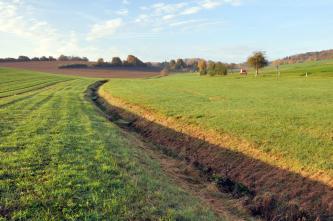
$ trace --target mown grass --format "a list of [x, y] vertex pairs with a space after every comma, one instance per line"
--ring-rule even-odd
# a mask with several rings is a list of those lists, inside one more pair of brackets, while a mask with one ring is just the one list
[[[245, 77], [236, 74], [225, 77], [198, 76], [197, 74], [180, 74], [162, 78], [126, 80], [114, 79], [104, 86], [104, 90], [127, 102], [135, 104], [153, 111], [159, 114], [177, 119], [181, 123], [197, 125], [205, 130], [212, 129], [222, 134], [226, 134], [245, 139], [253, 144], [261, 151], [282, 159], [286, 167], [299, 171], [305, 169], [312, 172], [324, 171], [333, 178], [333, 145], [332, 141], [333, 133], [333, 61], [322, 61], [291, 65], [281, 65], [281, 77], [276, 79], [275, 67], [269, 67], [261, 71], [261, 75], [256, 78], [252, 75]], [[304, 76], [305, 72], [309, 73], [308, 77]]]
[[158, 163], [150, 158], [132, 143], [112, 124], [96, 112], [94, 106], [84, 98], [84, 90], [96, 80], [34, 73], [27, 71], [0, 68], [0, 93], [7, 96], [0, 99], [0, 220], [153, 220], [219, 220], [215, 215], [195, 198], [190, 196], [172, 183], [163, 173]]

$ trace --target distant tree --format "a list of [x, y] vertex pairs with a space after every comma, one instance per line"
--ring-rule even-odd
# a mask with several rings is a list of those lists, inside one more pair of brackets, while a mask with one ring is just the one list
[[128, 55], [127, 59], [125, 64], [129, 66], [135, 66], [137, 67], [142, 66], [146, 66], [146, 64], [144, 63], [139, 59], [133, 55]]
[[176, 61], [174, 60], [170, 60], [169, 65], [170, 70], [175, 70], [176, 68]]
[[268, 62], [265, 56], [264, 52], [258, 51], [259, 52], [254, 52], [252, 56], [249, 57], [247, 61], [248, 65], [254, 68], [255, 68], [256, 72], [256, 77], [259, 73], [259, 69], [264, 67], [268, 65]]
[[84, 57], [83, 56], [82, 61], [84, 61], [88, 62], [90, 60], [86, 57]]
[[215, 68], [215, 62], [211, 61], [208, 62], [207, 70], [207, 74], [211, 76], [215, 76], [216, 75]]
[[17, 60], [21, 62], [25, 62], [30, 61], [30, 58], [26, 56], [19, 56]]
[[58, 59], [58, 61], [69, 61], [70, 60], [68, 56], [62, 55], [60, 55]]
[[97, 65], [101, 65], [105, 63], [103, 58], [99, 58], [97, 61]]
[[46, 56], [42, 56], [41, 58], [40, 56], [40, 61], [49, 61], [49, 60]]
[[121, 59], [118, 57], [113, 57], [111, 63], [113, 66], [122, 66], [122, 64], [123, 64]]
[[147, 62], [145, 63], [147, 67], [153, 67], [155, 65], [151, 62]]
[[58, 59], [53, 58], [55, 57], [49, 56], [48, 60], [49, 58], [49, 61], [56, 61]]
[[41, 60], [37, 57], [34, 57], [30, 60], [33, 61], [39, 61]]
[[184, 61], [182, 60], [184, 59], [177, 59], [176, 63], [175, 64], [175, 68], [176, 70], [180, 70], [186, 67], [186, 65]]
[[200, 73], [200, 75], [206, 75], [207, 73], [207, 62], [205, 60], [201, 59], [198, 61], [198, 69]]
[[227, 75], [228, 72], [227, 67], [227, 66], [221, 62], [217, 62], [216, 64], [215, 62], [214, 72], [215, 70], [215, 75]]
[[195, 72], [198, 71], [198, 61], [197, 60], [195, 61], [189, 65], [187, 66], [191, 66], [190, 67], [194, 73]]

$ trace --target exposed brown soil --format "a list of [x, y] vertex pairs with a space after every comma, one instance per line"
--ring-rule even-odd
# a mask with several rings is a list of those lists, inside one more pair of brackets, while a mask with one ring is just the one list
[[110, 120], [115, 121], [120, 121], [119, 125], [122, 125], [128, 129], [136, 132], [144, 139], [162, 147], [166, 152], [170, 152], [201, 170], [209, 177], [218, 177], [216, 182], [219, 190], [232, 193], [237, 198], [245, 198], [244, 202], [254, 215], [260, 215], [267, 220], [333, 220], [333, 189], [328, 185], [305, 177], [293, 172], [273, 166], [269, 164], [244, 154], [240, 152], [234, 151], [221, 145], [217, 145], [188, 132], [184, 130], [178, 124], [165, 126], [168, 120], [148, 114], [144, 114], [133, 111], [135, 108], [120, 102], [114, 102], [113, 97], [99, 90], [100, 97], [96, 94], [94, 98], [95, 102], [110, 116]]
[[87, 68], [65, 69], [59, 69], [58, 67], [61, 65], [76, 63], [87, 64], [91, 64], [91, 62], [86, 62], [64, 61], [54, 61], [50, 62], [46, 61], [33, 61], [29, 62], [20, 62], [0, 63], [0, 67], [8, 67], [22, 69], [44, 72], [59, 74], [71, 75], [78, 76], [88, 77], [105, 78], [142, 78], [158, 76], [159, 74], [159, 70], [155, 68], [102, 68], [104, 69], [98, 68]]

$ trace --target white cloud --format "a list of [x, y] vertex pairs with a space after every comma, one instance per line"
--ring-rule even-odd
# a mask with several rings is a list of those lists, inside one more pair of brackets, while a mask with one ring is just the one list
[[188, 15], [198, 13], [200, 11], [201, 11], [202, 8], [197, 6], [193, 6], [195, 7], [186, 8], [183, 12], [180, 13], [183, 15]]
[[116, 14], [120, 16], [127, 16], [129, 12], [127, 9], [122, 9], [117, 11], [116, 10]]
[[128, 0], [122, 0], [122, 3], [126, 5], [129, 5], [130, 3], [130, 1]]
[[153, 14], [157, 15], [172, 14], [173, 14], [184, 8], [189, 3], [184, 2], [180, 2], [180, 3], [169, 4], [163, 3], [157, 3], [152, 5], [151, 9], [153, 10]]
[[[175, 27], [175, 25], [170, 25], [172, 24], [182, 23], [182, 18], [184, 17], [193, 15], [205, 10], [210, 10], [214, 9], [223, 5], [230, 5], [235, 6], [240, 4], [242, 0], [193, 0], [188, 2], [183, 1], [175, 3], [169, 3], [161, 2], [146, 6], [141, 6], [140, 9], [146, 12], [138, 16], [134, 21], [143, 25], [152, 25], [151, 29], [156, 32], [166, 29], [168, 27]], [[209, 22], [206, 23], [209, 25]]]
[[34, 48], [34, 52], [39, 54], [44, 53], [53, 45], [60, 41], [60, 37], [56, 30], [52, 27], [46, 22], [27, 16], [25, 8], [27, 8], [23, 1], [17, 0], [8, 1], [0, 0], [0, 32], [9, 34], [13, 34], [18, 37], [30, 41], [38, 46]]
[[[20, 55], [23, 51], [28, 56], [40, 56], [45, 55], [58, 56], [61, 54], [85, 56], [92, 58], [96, 58], [100, 56], [99, 53], [108, 51], [110, 49], [103, 49], [103, 51], [95, 47], [80, 43], [80, 37], [75, 32], [71, 31], [67, 32], [59, 31], [53, 27], [48, 22], [35, 18], [33, 12], [34, 12], [34, 8], [23, 0], [0, 0], [0, 34], [4, 39], [13, 38], [13, 37], [24, 41], [23, 47], [16, 47], [13, 45], [10, 52], [1, 51], [1, 56], [7, 56], [7, 53]], [[2, 46], [2, 41], [0, 41], [0, 49]]]
[[206, 9], [213, 9], [218, 7], [222, 5], [227, 5], [238, 6], [240, 5], [242, 0], [206, 0], [202, 1], [198, 4], [202, 7]]
[[225, 0], [223, 1], [227, 4], [229, 4], [233, 6], [240, 6], [242, 4], [242, 0]]
[[149, 15], [145, 14], [140, 14], [135, 20], [135, 22], [139, 23], [143, 23], [148, 22], [149, 18]]
[[206, 0], [202, 2], [201, 1], [201, 6], [206, 9], [212, 9], [217, 7], [221, 5], [222, 3], [222, 1], [214, 0]]
[[163, 20], [168, 20], [172, 19], [176, 17], [177, 16], [173, 14], [169, 14], [162, 17]]
[[90, 31], [87, 36], [87, 40], [94, 40], [114, 35], [119, 28], [123, 25], [123, 20], [120, 18], [115, 18], [117, 19], [112, 19], [104, 22], [102, 23], [98, 23], [92, 26], [91, 30]]
[[201, 20], [193, 19], [192, 20], [180, 21], [172, 23], [170, 23], [170, 26], [175, 27], [187, 25], [199, 22]]

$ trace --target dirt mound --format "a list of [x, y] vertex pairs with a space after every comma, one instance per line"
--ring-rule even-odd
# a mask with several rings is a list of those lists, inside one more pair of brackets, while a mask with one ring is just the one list
[[0, 63], [0, 67], [8, 67], [22, 69], [37, 71], [44, 72], [59, 74], [71, 75], [87, 77], [106, 78], [141, 78], [157, 76], [160, 74], [160, 70], [155, 68], [146, 68], [138, 67], [140, 68], [131, 67], [125, 68], [127, 67], [119, 68], [84, 68], [62, 69], [57, 68], [63, 65], [74, 63], [79, 64], [91, 64], [91, 62], [78, 62], [58, 61], [54, 61], [50, 62], [46, 61], [32, 61], [30, 62], [18, 62], [4, 63]]
[[329, 186], [294, 173], [271, 165], [220, 145], [213, 144], [204, 138], [198, 138], [195, 133], [191, 135], [186, 129], [174, 122], [171, 125], [169, 120], [154, 116], [150, 113], [145, 114], [145, 110], [137, 111], [138, 107], [134, 107], [129, 104], [121, 103], [100, 89], [99, 93], [101, 97], [96, 96], [96, 101], [102, 109], [107, 112], [112, 121], [121, 119], [127, 122], [123, 126], [138, 133], [144, 138], [164, 148], [166, 152], [170, 152], [192, 164], [211, 175], [212, 178], [217, 177], [217, 183], [220, 190], [232, 193], [236, 197], [247, 197], [246, 204], [253, 214], [259, 214], [267, 220], [333, 220], [333, 189]]

